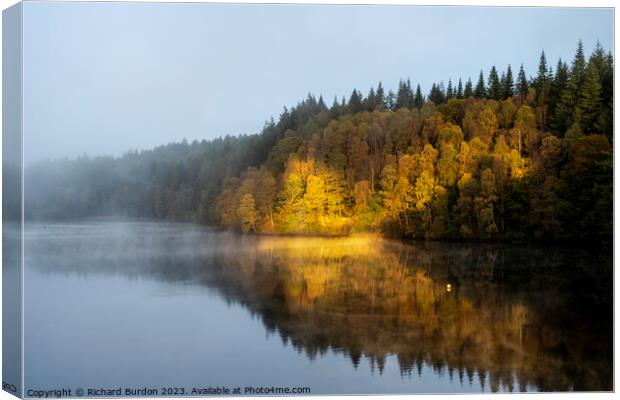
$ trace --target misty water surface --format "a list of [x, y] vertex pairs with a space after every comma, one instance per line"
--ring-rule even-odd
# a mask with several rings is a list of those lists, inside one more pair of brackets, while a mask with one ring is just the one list
[[70, 224], [36, 224], [26, 226], [25, 389], [148, 387], [269, 386], [310, 387], [313, 393], [386, 393], [602, 390], [612, 390], [612, 251], [588, 251], [565, 247], [448, 243], [405, 244], [366, 236], [340, 239], [259, 237], [237, 235], [188, 224], [95, 221]]

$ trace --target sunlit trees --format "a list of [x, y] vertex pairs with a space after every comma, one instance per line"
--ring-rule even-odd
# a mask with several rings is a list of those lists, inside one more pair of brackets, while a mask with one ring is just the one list
[[258, 215], [255, 203], [254, 198], [251, 193], [247, 193], [241, 198], [237, 214], [239, 217], [242, 231], [247, 233], [247, 232], [256, 230], [256, 224], [258, 220]]
[[[504, 72], [491, 67], [486, 84], [482, 70], [474, 89], [470, 78], [465, 82], [448, 80], [447, 91], [441, 81], [432, 85], [426, 99], [409, 79], [400, 81], [396, 95], [380, 83], [365, 96], [355, 88], [347, 100], [336, 98], [329, 109], [320, 96], [309, 95], [295, 107], [284, 109], [277, 121], [269, 120], [259, 135], [220, 138], [209, 142], [175, 143], [142, 153], [130, 153], [118, 159], [102, 158], [49, 163], [32, 169], [31, 189], [49, 202], [34, 204], [38, 214], [52, 218], [85, 216], [122, 210], [124, 215], [212, 224], [246, 232], [329, 235], [363, 231], [378, 231], [415, 238], [475, 238], [540, 239], [609, 238], [611, 233], [612, 175], [613, 57], [598, 44], [587, 60], [580, 42], [570, 68], [560, 59], [553, 74], [542, 52], [536, 76], [529, 82], [522, 64], [515, 81], [510, 64]], [[64, 164], [75, 173], [72, 177], [52, 173]]]

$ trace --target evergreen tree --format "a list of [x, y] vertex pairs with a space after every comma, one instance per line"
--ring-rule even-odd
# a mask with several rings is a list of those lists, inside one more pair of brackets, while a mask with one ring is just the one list
[[578, 105], [585, 77], [585, 59], [583, 51], [583, 45], [581, 40], [579, 40], [577, 50], [572, 63], [568, 76], [568, 87], [563, 92], [555, 112], [555, 128], [562, 136], [574, 122], [580, 122], [578, 117], [581, 115], [578, 111]]
[[548, 109], [549, 97], [551, 86], [552, 72], [548, 67], [545, 54], [543, 49], [540, 56], [537, 76], [534, 82], [534, 86], [536, 90], [537, 111], [538, 119], [538, 124], [544, 131], [548, 123]]
[[341, 111], [341, 105], [338, 100], [337, 96], [334, 96], [334, 100], [332, 105], [329, 111], [330, 113], [331, 118], [336, 118], [340, 115]]
[[483, 74], [481, 70], [478, 81], [473, 94], [475, 98], [483, 98], [487, 96], [485, 85]]
[[452, 84], [451, 77], [448, 81], [448, 83], [446, 95], [447, 99], [454, 97], [454, 92]]
[[441, 82], [439, 85], [435, 84], [433, 84], [430, 93], [429, 91], [428, 99], [431, 101], [435, 104], [441, 104], [445, 102], [446, 100], [446, 93], [443, 88], [443, 84]]
[[421, 91], [420, 85], [418, 84], [416, 88], [416, 91], [414, 99], [414, 106], [419, 109], [423, 106], [425, 101]]
[[606, 134], [611, 140], [613, 133], [613, 116], [611, 110], [613, 110], [613, 60], [611, 56], [606, 54], [598, 41], [588, 63], [592, 64], [597, 71], [600, 79], [601, 91], [601, 104], [607, 107], [602, 108], [597, 124], [597, 133]]
[[513, 76], [511, 68], [511, 66], [509, 63], [506, 73], [502, 82], [503, 93], [503, 97], [506, 98], [512, 97], [514, 94], [514, 83]]
[[395, 110], [396, 108], [396, 97], [393, 91], [391, 90], [389, 90], [386, 99], [386, 104], [387, 108], [391, 110]]
[[403, 81], [401, 80], [398, 84], [398, 91], [396, 95], [396, 109], [403, 108], [410, 108], [410, 99], [413, 99], [413, 95], [411, 92], [411, 87], [409, 81]]
[[386, 102], [386, 98], [385, 94], [384, 89], [381, 82], [379, 82], [377, 87], [376, 94], [376, 101], [377, 105], [380, 105], [384, 107], [387, 107]]
[[601, 88], [600, 79], [597, 66], [593, 63], [589, 63], [586, 71], [586, 75], [578, 106], [578, 114], [582, 128], [586, 134], [596, 133], [596, 121], [597, 123], [602, 108], [601, 95]]
[[459, 77], [458, 85], [457, 88], [456, 92], [456, 96], [458, 99], [462, 99], [463, 97], [463, 87], [461, 78]]
[[374, 110], [377, 104], [376, 94], [374, 88], [371, 87], [368, 96], [363, 100], [364, 109], [370, 112]]
[[489, 98], [496, 100], [500, 100], [502, 97], [502, 86], [495, 66], [492, 66], [489, 74], [488, 83], [489, 87], [487, 93]]
[[547, 104], [550, 88], [550, 79], [551, 73], [548, 67], [545, 54], [543, 49], [539, 61], [538, 72], [537, 76], [535, 80], [535, 86], [537, 98], [539, 104]]
[[317, 109], [315, 113], [317, 114], [323, 111], [328, 111], [328, 109], [325, 103], [322, 95], [320, 95], [319, 100], [317, 105]]
[[351, 113], [357, 113], [361, 111], [362, 111], [362, 97], [360, 93], [355, 89], [354, 89], [350, 97], [348, 105], [348, 111]]
[[567, 88], [568, 78], [568, 68], [567, 64], [563, 62], [561, 58], [560, 58], [557, 63], [555, 76], [551, 84], [549, 95], [549, 111], [551, 115], [550, 127], [552, 131], [558, 135], [564, 134], [559, 128], [556, 114], [557, 107], [561, 99], [564, 92]]
[[408, 77], [406, 84], [406, 104], [407, 108], [413, 108], [414, 106], [414, 94], [411, 85], [410, 79]]
[[468, 78], [467, 82], [466, 82], [464, 91], [463, 92], [463, 98], [468, 98], [473, 96], [474, 95], [473, 91], [473, 87], [472, 83], [471, 78]]
[[517, 85], [517, 91], [520, 97], [523, 99], [526, 97], [529, 89], [529, 85], [527, 79], [524, 69], [523, 64], [521, 64], [518, 76]]

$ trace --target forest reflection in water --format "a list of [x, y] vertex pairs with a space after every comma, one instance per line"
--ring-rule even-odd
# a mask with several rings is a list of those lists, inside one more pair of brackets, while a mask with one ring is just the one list
[[[373, 374], [382, 374], [387, 358], [396, 355], [401, 375], [422, 374], [423, 365], [462, 382], [478, 379], [482, 389], [518, 391], [612, 390], [613, 355], [612, 312], [612, 249], [592, 251], [567, 247], [471, 243], [405, 243], [368, 236], [329, 239], [244, 236], [181, 224], [122, 223], [102, 224], [52, 225], [31, 227], [27, 236], [28, 253], [37, 270], [52, 274], [73, 273], [86, 276], [93, 273], [148, 277], [162, 281], [208, 286], [228, 301], [242, 305], [262, 321], [269, 333], [275, 333], [312, 361], [331, 351], [345, 355], [354, 369], [366, 357]], [[73, 261], [65, 263], [69, 254]]]

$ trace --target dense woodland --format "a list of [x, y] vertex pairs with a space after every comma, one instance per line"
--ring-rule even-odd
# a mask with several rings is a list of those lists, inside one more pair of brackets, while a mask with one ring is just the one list
[[407, 79], [400, 82], [396, 93], [385, 90], [381, 82], [364, 96], [356, 89], [347, 99], [335, 100], [330, 107], [320, 98], [310, 95], [295, 107], [283, 111], [277, 122], [270, 120], [259, 134], [219, 138], [211, 141], [174, 143], [146, 151], [130, 152], [119, 158], [103, 157], [41, 162], [29, 168], [26, 177], [27, 217], [34, 219], [60, 219], [115, 215], [205, 223], [247, 232], [283, 234], [348, 234], [352, 232], [371, 231], [412, 238], [449, 239], [570, 240], [611, 240], [613, 221], [613, 56], [599, 45], [586, 57], [581, 41], [570, 64], [560, 59], [553, 68], [541, 53], [537, 74], [528, 78], [522, 66], [514, 74], [510, 65], [501, 73], [493, 66], [487, 76], [481, 71], [476, 82], [449, 79], [447, 84], [434, 84], [426, 96]]

